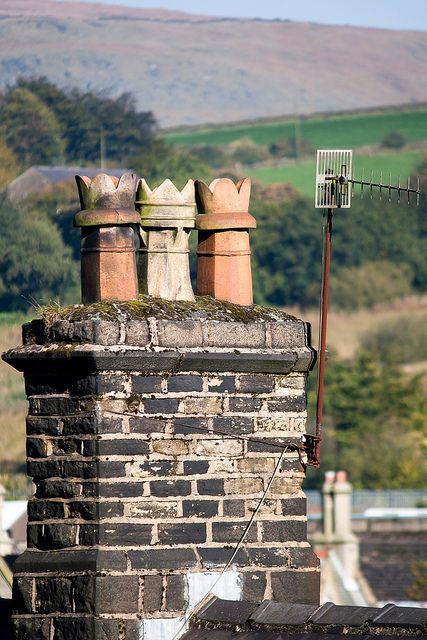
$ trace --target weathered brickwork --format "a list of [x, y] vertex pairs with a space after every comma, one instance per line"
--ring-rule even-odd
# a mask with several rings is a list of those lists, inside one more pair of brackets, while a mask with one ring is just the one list
[[[199, 322], [194, 332], [178, 322], [157, 320], [156, 334], [167, 350], [147, 349], [150, 332], [145, 321], [128, 323], [125, 331], [111, 322], [104, 334], [95, 321], [85, 328], [58, 323], [50, 333], [37, 326], [38, 335], [81, 336], [82, 342], [91, 337], [98, 345], [72, 350], [72, 357], [53, 346], [39, 347], [41, 340], [26, 328], [27, 347], [8, 355], [9, 362], [24, 370], [29, 404], [27, 423], [28, 474], [35, 479], [36, 493], [29, 503], [28, 549], [16, 563], [14, 589], [16, 638], [56, 640], [107, 638], [111, 640], [136, 640], [141, 619], [181, 617], [189, 608], [189, 574], [220, 572], [227, 564], [274, 471], [283, 447], [301, 443], [306, 423], [305, 375], [312, 357], [302, 322], [291, 336], [268, 328], [270, 346], [273, 335], [276, 347], [267, 346], [265, 324], [245, 325], [246, 343], [239, 325], [233, 334], [233, 323], [227, 323], [227, 349], [219, 349], [221, 338], [212, 322], [208, 332], [211, 342], [200, 344], [207, 329]], [[288, 449], [264, 503], [233, 562], [241, 598], [254, 601], [270, 598], [289, 602], [318, 603], [318, 561], [307, 542], [305, 497], [301, 489], [305, 471], [297, 451]], [[243, 372], [236, 364], [235, 344], [245, 351]], [[199, 369], [183, 366], [189, 353]], [[186, 351], [172, 344], [188, 340]], [[131, 352], [114, 345], [120, 341], [122, 345], [133, 345]], [[284, 372], [281, 356], [288, 363]], [[96, 341], [93, 326], [98, 330]]]

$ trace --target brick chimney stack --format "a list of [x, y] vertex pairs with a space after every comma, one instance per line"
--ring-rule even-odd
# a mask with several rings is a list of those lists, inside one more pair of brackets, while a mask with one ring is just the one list
[[[132, 176], [116, 180], [100, 175], [91, 182], [78, 180], [84, 210], [75, 219], [82, 228], [82, 285], [84, 301], [102, 300], [102, 304], [68, 307], [24, 326], [23, 345], [2, 356], [8, 363], [24, 373], [28, 401], [27, 436], [28, 472], [37, 488], [28, 505], [28, 549], [16, 561], [13, 587], [15, 640], [171, 640], [184, 632], [187, 617], [211, 590], [225, 599], [258, 601], [268, 598], [290, 603], [319, 604], [319, 565], [307, 539], [306, 500], [301, 486], [305, 476], [306, 378], [314, 359], [307, 324], [281, 311], [234, 304], [206, 297], [190, 300], [161, 300], [182, 295], [187, 274], [185, 241], [175, 253], [177, 233], [190, 231], [193, 212], [191, 182], [180, 194], [182, 209], [176, 210], [177, 189], [167, 180], [155, 195], [141, 182], [138, 194], [146, 251], [145, 282], [158, 297], [142, 295], [138, 300], [118, 302], [121, 284], [127, 299], [136, 295], [136, 218], [128, 207], [134, 184]], [[211, 292], [249, 303], [252, 293], [247, 229], [255, 224], [247, 212], [250, 182], [219, 181], [199, 187], [205, 213], [199, 215], [202, 251], [210, 278], [221, 285]], [[159, 259], [181, 271], [173, 276], [160, 268], [156, 285], [153, 264]], [[256, 514], [243, 542], [241, 537]], [[104, 300], [107, 290], [113, 301]], [[192, 298], [188, 284], [185, 295]]]

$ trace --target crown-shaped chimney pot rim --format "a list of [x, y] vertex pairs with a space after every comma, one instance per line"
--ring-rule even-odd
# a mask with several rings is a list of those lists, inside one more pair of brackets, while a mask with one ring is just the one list
[[120, 177], [113, 176], [105, 173], [98, 173], [93, 179], [77, 175], [76, 180], [82, 210], [76, 214], [73, 225], [78, 227], [95, 226], [112, 226], [134, 224], [140, 224], [139, 214], [135, 211], [134, 204], [136, 178], [135, 174], [124, 174]]
[[220, 213], [243, 213], [248, 211], [251, 191], [251, 182], [250, 178], [243, 178], [236, 183], [228, 178], [217, 178], [212, 181], [209, 186], [203, 181], [196, 180], [195, 184], [196, 192], [196, 200], [199, 214]]

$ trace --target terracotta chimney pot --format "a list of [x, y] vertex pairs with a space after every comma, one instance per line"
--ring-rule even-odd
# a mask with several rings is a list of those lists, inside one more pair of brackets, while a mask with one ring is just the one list
[[248, 212], [251, 186], [250, 178], [246, 178], [236, 183], [227, 178], [215, 179], [208, 187], [203, 181], [196, 181], [196, 200], [199, 214], [196, 219], [196, 227], [198, 231], [197, 294], [202, 295], [210, 295], [217, 299], [231, 302], [242, 305], [249, 305], [253, 303], [252, 277], [250, 259], [249, 228], [256, 228], [256, 219]]
[[140, 216], [142, 244], [140, 250], [139, 275], [140, 289], [142, 293], [169, 300], [181, 300], [194, 301], [194, 296], [190, 277], [189, 260], [189, 238], [191, 231], [195, 226], [196, 206], [193, 180], [189, 180], [182, 191], [178, 190], [171, 180], [167, 179], [159, 186], [151, 190], [146, 181], [142, 178], [138, 183], [136, 200], [135, 204]]
[[95, 176], [92, 180], [85, 176], [76, 176], [76, 180], [82, 209], [75, 217], [74, 225], [81, 228], [81, 279], [82, 303], [89, 304], [107, 299], [130, 300], [138, 298], [137, 265], [137, 251], [139, 244], [138, 235], [139, 217], [134, 208], [134, 198], [136, 178], [133, 174], [125, 174], [120, 178], [102, 173]]

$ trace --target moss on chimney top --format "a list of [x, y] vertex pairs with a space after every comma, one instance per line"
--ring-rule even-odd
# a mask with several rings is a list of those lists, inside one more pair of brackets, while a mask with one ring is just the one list
[[64, 307], [52, 306], [45, 306], [40, 308], [41, 317], [49, 324], [58, 320], [79, 321], [90, 319], [97, 317], [110, 320], [136, 320], [154, 317], [161, 319], [178, 320], [201, 319], [248, 323], [283, 320], [297, 321], [298, 319], [278, 309], [263, 307], [259, 305], [242, 306], [228, 302], [215, 299], [209, 296], [196, 297], [195, 302], [183, 301], [171, 301], [144, 295], [140, 295], [138, 300], [124, 302], [109, 300], [87, 305], [72, 305]]

